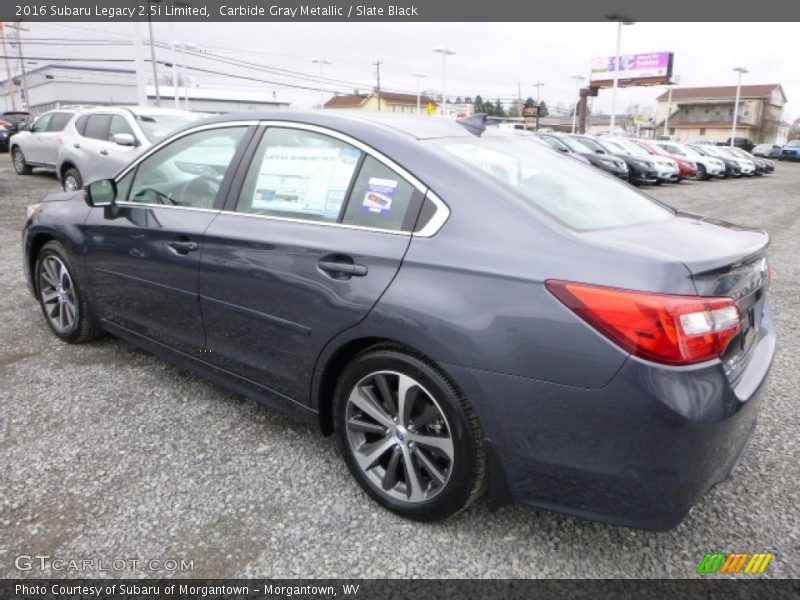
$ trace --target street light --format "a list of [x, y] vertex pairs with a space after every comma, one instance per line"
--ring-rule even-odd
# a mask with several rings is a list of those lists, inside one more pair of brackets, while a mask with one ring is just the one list
[[[569, 77], [575, 80], [575, 92], [576, 96], [579, 96], [580, 81], [587, 79], [583, 76], [575, 74]], [[576, 131], [577, 121], [577, 110], [578, 102], [575, 102], [573, 109], [572, 122], [572, 131], [573, 135]]]
[[735, 144], [736, 130], [737, 126], [738, 112], [740, 98], [741, 80], [743, 74], [747, 74], [749, 71], [743, 67], [736, 67], [732, 70], [738, 73], [735, 104], [734, 109], [730, 146], [733, 147]]
[[324, 70], [324, 66], [332, 64], [332, 62], [322, 57], [317, 57], [312, 59], [311, 63], [319, 64], [320, 71], [319, 82], [320, 109], [324, 107], [324, 93], [323, 88]]
[[156, 55], [154, 41], [153, 27], [150, 10], [150, 4], [159, 4], [162, 0], [147, 0], [147, 18], [149, 34], [149, 42], [153, 75], [156, 98], [155, 99], [155, 104], [157, 107], [161, 105], [160, 90], [157, 67]]
[[619, 74], [621, 66], [621, 34], [623, 25], [632, 25], [636, 23], [629, 18], [623, 15], [613, 14], [606, 17], [609, 21], [615, 21], [618, 23], [616, 48], [612, 94], [612, 100], [610, 122], [610, 135], [614, 133], [615, 124], [616, 102]]
[[420, 95], [420, 80], [426, 77], [426, 74], [421, 72], [412, 73], [412, 77], [416, 78], [417, 85], [416, 88], [417, 113], [418, 115], [421, 114]]
[[440, 114], [444, 115], [445, 106], [446, 74], [446, 57], [449, 55], [454, 55], [455, 51], [449, 48], [442, 46], [433, 47], [433, 52], [442, 54], [442, 88]]

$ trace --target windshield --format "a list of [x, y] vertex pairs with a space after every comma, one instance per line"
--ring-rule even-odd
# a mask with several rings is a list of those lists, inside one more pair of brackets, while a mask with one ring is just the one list
[[165, 138], [173, 132], [191, 123], [200, 117], [191, 114], [183, 115], [147, 115], [141, 114], [136, 116], [136, 119], [149, 141], [155, 143]]
[[646, 149], [635, 143], [630, 142], [622, 140], [615, 140], [615, 143], [620, 146], [629, 154], [636, 156], [650, 157], [650, 153]]
[[669, 153], [677, 155], [685, 156], [686, 152], [681, 148], [675, 145], [671, 144], [658, 144], [663, 150]]
[[575, 138], [568, 138], [559, 138], [560, 143], [561, 142], [574, 152], [581, 153], [593, 153], [594, 150]]
[[527, 204], [573, 229], [586, 230], [623, 226], [668, 219], [674, 214], [671, 210], [599, 171], [587, 168], [568, 157], [555, 154], [517, 137], [503, 139], [484, 137], [477, 139], [460, 139], [430, 140], [431, 144], [442, 150], [444, 154], [469, 167], [473, 172], [498, 182]]
[[548, 136], [540, 136], [539, 139], [553, 149], [557, 150], [568, 149], [568, 147], [559, 140]]

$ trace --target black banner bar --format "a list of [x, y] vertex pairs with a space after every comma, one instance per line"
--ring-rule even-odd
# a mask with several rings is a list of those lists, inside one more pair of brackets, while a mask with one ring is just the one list
[[264, 579], [234, 580], [137, 580], [89, 579], [53, 580], [40, 579], [18, 580], [0, 580], [0, 599], [9, 600], [184, 600], [199, 598], [223, 600], [254, 600], [288, 598], [295, 600], [346, 600], [433, 600], [440, 599], [467, 600], [548, 600], [562, 598], [594, 600], [600, 598], [612, 598], [616, 600], [716, 598], [757, 599], [794, 599], [800, 597], [800, 583], [796, 580], [767, 580], [745, 576], [727, 579], [709, 579], [700, 576], [690, 580], [393, 580], [271, 580]]
[[541, 22], [587, 22], [611, 19], [658, 22], [773, 22], [800, 21], [800, 3], [788, 0], [759, 0], [758, 4], [720, 0], [670, 0], [666, 2], [639, 0], [573, 0], [569, 2], [550, 2], [543, 0], [403, 0], [326, 0], [307, 2], [300, 0], [1, 0], [0, 5], [0, 21], [114, 22], [139, 21], [235, 22], [242, 21], [286, 22], [345, 22], [495, 22], [518, 21]]

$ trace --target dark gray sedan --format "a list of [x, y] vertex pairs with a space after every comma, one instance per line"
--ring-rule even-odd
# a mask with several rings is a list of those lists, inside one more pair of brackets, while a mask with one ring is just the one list
[[615, 179], [525, 138], [526, 132], [486, 131], [479, 117], [463, 123], [438, 118], [385, 116], [356, 111], [347, 114], [282, 112], [225, 116], [197, 123], [152, 148], [112, 179], [91, 183], [85, 191], [54, 194], [31, 207], [22, 237], [28, 281], [54, 334], [66, 342], [85, 342], [105, 332], [121, 337], [239, 392], [312, 421], [326, 434], [335, 433], [349, 471], [370, 496], [393, 512], [418, 520], [441, 519], [462, 510], [488, 489], [491, 506], [520, 502], [606, 522], [653, 529], [673, 528], [710, 487], [733, 472], [753, 432], [775, 346], [775, 328], [767, 300], [766, 233], [673, 210]]

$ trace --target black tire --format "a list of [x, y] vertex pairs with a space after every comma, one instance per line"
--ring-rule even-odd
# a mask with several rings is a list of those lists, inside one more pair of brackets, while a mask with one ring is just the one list
[[30, 175], [32, 172], [32, 168], [26, 163], [24, 155], [22, 151], [19, 147], [15, 147], [12, 151], [12, 162], [14, 166], [15, 170], [18, 175]]
[[62, 182], [62, 186], [65, 191], [76, 191], [83, 188], [83, 183], [82, 178], [79, 172], [76, 168], [69, 168], [64, 174]]
[[701, 164], [698, 164], [698, 177], [697, 175], [698, 180], [704, 180], [709, 179], [705, 166]]
[[[85, 294], [81, 293], [82, 285], [79, 273], [74, 267], [69, 254], [59, 241], [51, 241], [43, 246], [36, 259], [35, 270], [35, 288], [41, 309], [47, 323], [56, 336], [67, 343], [82, 343], [97, 338], [103, 333]], [[71, 299], [72, 311], [71, 322], [62, 327], [58, 323], [65, 323], [59, 317], [63, 314], [69, 319], [70, 311], [63, 306], [62, 297], [66, 303]], [[62, 264], [67, 274], [66, 280], [61, 274], [53, 278], [52, 266]], [[53, 302], [52, 294], [56, 294], [57, 298]], [[61, 287], [51, 285], [57, 282]], [[67, 280], [70, 285], [63, 285]]]
[[[353, 477], [375, 501], [398, 515], [417, 521], [434, 521], [449, 517], [466, 508], [483, 493], [486, 485], [486, 459], [482, 431], [477, 417], [467, 400], [451, 381], [430, 361], [402, 348], [387, 344], [373, 347], [362, 352], [352, 359], [341, 375], [336, 387], [333, 408], [335, 432], [339, 449]], [[409, 427], [394, 426], [409, 437], [416, 436], [417, 444], [388, 429], [376, 435], [380, 444], [395, 444], [378, 457], [372, 467], [359, 465], [352, 439], [354, 428], [348, 428], [348, 418], [353, 423], [352, 409], [359, 410], [349, 399], [373, 376], [396, 377], [402, 374], [420, 384], [411, 408], [422, 413], [398, 423]], [[436, 488], [434, 477], [428, 476], [425, 492], [433, 495], [415, 500], [396, 497], [404, 493], [411, 495], [407, 472], [409, 463], [421, 483], [427, 474], [433, 474], [424, 467], [432, 455], [435, 460], [447, 460], [430, 453], [423, 441], [431, 430], [414, 428], [414, 424], [423, 422], [425, 415], [431, 408], [438, 409], [439, 420], [433, 422], [439, 433], [443, 430], [452, 442], [452, 460], [444, 471], [447, 479]], [[396, 485], [387, 491], [375, 478], [381, 476], [384, 483], [392, 461], [395, 460]], [[365, 439], [361, 448], [368, 445], [367, 434], [361, 434]], [[366, 413], [358, 413], [358, 419], [366, 419]], [[376, 386], [370, 388], [381, 397]], [[398, 405], [396, 393], [393, 401]], [[394, 460], [393, 453], [401, 457]]]

